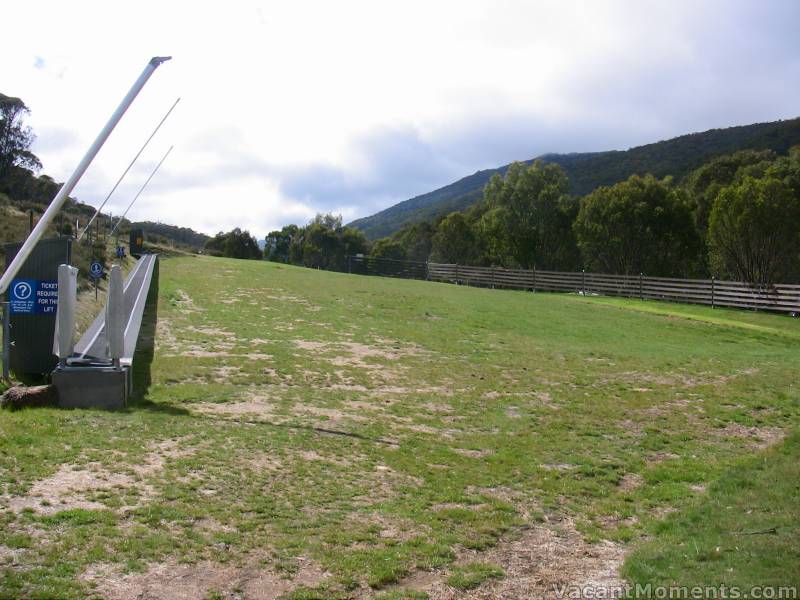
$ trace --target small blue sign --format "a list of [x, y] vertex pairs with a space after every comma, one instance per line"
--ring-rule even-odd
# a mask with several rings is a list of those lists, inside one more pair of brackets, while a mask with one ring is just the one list
[[93, 261], [90, 266], [90, 277], [97, 279], [102, 278], [104, 273], [103, 264], [98, 261]]
[[58, 281], [44, 281], [29, 279], [14, 279], [10, 287], [9, 305], [11, 314], [45, 314], [56, 315], [58, 296]]
[[125, 248], [122, 246], [117, 246], [116, 251], [116, 256], [119, 258], [124, 258], [125, 256]]

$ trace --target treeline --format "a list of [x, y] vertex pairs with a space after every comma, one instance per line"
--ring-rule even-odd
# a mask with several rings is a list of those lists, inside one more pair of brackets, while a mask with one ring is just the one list
[[145, 221], [130, 223], [130, 228], [140, 228], [147, 232], [148, 237], [155, 235], [178, 243], [193, 249], [198, 250], [203, 249], [206, 243], [211, 239], [208, 235], [195, 231], [190, 228], [171, 225], [159, 222]]
[[243, 231], [237, 228], [227, 233], [220, 232], [205, 244], [205, 253], [215, 256], [224, 256], [234, 258], [256, 259], [265, 258], [272, 261], [295, 264], [313, 268], [342, 271], [347, 270], [347, 256], [368, 253], [371, 247], [362, 231], [343, 225], [341, 216], [319, 214], [305, 226], [287, 225], [280, 230], [272, 231], [266, 236], [263, 252], [258, 248], [257, 241], [248, 231]]
[[317, 215], [307, 226], [288, 225], [277, 231], [270, 232], [265, 239], [264, 255], [268, 260], [291, 263], [313, 268], [344, 271], [347, 269], [347, 255], [365, 254], [369, 252], [369, 244], [363, 232], [355, 228], [343, 226], [341, 216], [330, 215]]
[[569, 271], [583, 269], [614, 274], [677, 277], [715, 276], [762, 284], [800, 280], [800, 146], [781, 156], [769, 150], [747, 150], [715, 158], [676, 183], [670, 177], [634, 176], [614, 185], [599, 188], [580, 198], [569, 194], [569, 180], [559, 165], [537, 161], [530, 165], [515, 162], [503, 176], [495, 174], [484, 189], [483, 199], [466, 211], [452, 213], [432, 221], [409, 225], [390, 237], [375, 241], [370, 253], [375, 257], [502, 267]]
[[570, 195], [570, 182], [560, 165], [541, 162], [512, 164], [504, 175], [495, 174], [484, 188], [482, 200], [463, 212], [457, 211], [433, 220], [408, 225], [395, 234], [369, 243], [360, 230], [342, 225], [341, 217], [319, 215], [305, 227], [289, 225], [266, 236], [264, 254], [269, 260], [334, 270], [347, 270], [346, 255], [365, 254], [378, 258], [562, 271], [587, 270], [612, 274], [675, 277], [715, 277], [745, 281], [758, 285], [800, 281], [800, 145], [781, 156], [771, 150], [745, 150], [714, 158], [676, 183], [672, 178], [634, 175], [615, 185], [600, 187], [581, 197]]

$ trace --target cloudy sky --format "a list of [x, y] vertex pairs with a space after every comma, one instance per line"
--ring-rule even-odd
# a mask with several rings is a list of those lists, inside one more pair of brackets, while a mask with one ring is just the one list
[[621, 149], [694, 131], [800, 116], [800, 3], [796, 0], [725, 1], [403, 0], [246, 2], [66, 2], [60, 0], [16, 4], [12, 26], [5, 26], [0, 74], [0, 92], [22, 98], [32, 110], [28, 120], [38, 137], [34, 148], [48, 174], [63, 182], [152, 55], [171, 55], [175, 58], [159, 68], [73, 193], [81, 200], [97, 206], [177, 96], [182, 101], [110, 201], [110, 211], [121, 212], [170, 144], [176, 147], [129, 215], [134, 219], [162, 220], [210, 233], [240, 225], [260, 237], [288, 222], [304, 223], [317, 212], [341, 213], [347, 222], [446, 184], [472, 172], [545, 153]]

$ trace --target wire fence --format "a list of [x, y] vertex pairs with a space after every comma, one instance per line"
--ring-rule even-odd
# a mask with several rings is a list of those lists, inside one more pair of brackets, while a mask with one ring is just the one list
[[795, 315], [800, 314], [800, 285], [778, 284], [770, 286], [755, 286], [747, 283], [714, 279], [692, 279], [615, 275], [585, 272], [567, 272], [479, 267], [449, 264], [386, 259], [363, 256], [348, 256], [348, 271], [356, 274], [417, 279], [473, 286], [532, 291], [560, 292], [623, 297], [709, 305], [713, 307], [726, 307], [777, 312]]

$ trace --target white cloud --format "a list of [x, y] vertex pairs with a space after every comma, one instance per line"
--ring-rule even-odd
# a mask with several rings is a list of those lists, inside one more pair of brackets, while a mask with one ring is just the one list
[[64, 180], [149, 58], [162, 53], [175, 56], [157, 71], [75, 192], [81, 200], [99, 203], [176, 96], [181, 103], [112, 201], [112, 210], [122, 210], [169, 144], [176, 148], [132, 212], [134, 218], [158, 219], [211, 232], [239, 225], [260, 235], [289, 221], [304, 221], [318, 210], [339, 210], [348, 218], [359, 217], [477, 170], [549, 151], [578, 151], [623, 148], [696, 130], [796, 116], [800, 83], [800, 46], [795, 29], [800, 19], [800, 5], [792, 0], [768, 2], [540, 1], [436, 1], [377, 2], [364, 0], [271, 2], [236, 1], [210, 5], [146, 1], [127, 5], [49, 0], [19, 7], [16, 26], [4, 40], [3, 92], [23, 98], [33, 111], [29, 121], [39, 137], [36, 148], [48, 174]]

